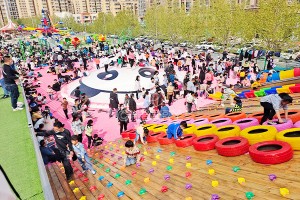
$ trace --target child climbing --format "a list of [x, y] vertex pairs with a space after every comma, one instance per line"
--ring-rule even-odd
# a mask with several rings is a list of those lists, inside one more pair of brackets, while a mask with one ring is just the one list
[[136, 137], [134, 142], [136, 145], [136, 142], [140, 139], [142, 143], [143, 144], [147, 144], [147, 142], [146, 138], [148, 135], [149, 131], [148, 129], [143, 127], [144, 126], [146, 122], [144, 121], [142, 121], [138, 127], [136, 129]]
[[230, 85], [229, 87], [224, 89], [223, 96], [221, 104], [222, 107], [226, 106], [224, 104], [227, 99], [229, 98], [230, 99], [230, 103], [233, 107], [234, 106], [233, 101], [233, 96], [236, 96], [236, 94], [234, 90], [233, 91], [234, 85]]
[[93, 175], [96, 174], [96, 170], [93, 167], [89, 157], [87, 154], [86, 150], [84, 149], [84, 145], [80, 142], [78, 140], [78, 135], [73, 135], [71, 138], [72, 146], [76, 155], [77, 155], [78, 161], [80, 164], [83, 170], [83, 174], [86, 170], [90, 170]]
[[129, 140], [125, 143], [126, 150], [125, 148], [125, 151], [126, 155], [124, 159], [124, 166], [129, 166], [135, 164], [137, 162], [140, 152], [139, 148], [138, 147], [134, 145], [133, 141]]
[[237, 96], [233, 98], [235, 99], [234, 100], [236, 104], [235, 104], [233, 108], [229, 108], [231, 107], [225, 109], [225, 114], [231, 113], [234, 112], [241, 112], [242, 110], [242, 103], [241, 99]]
[[174, 137], [174, 139], [178, 140], [182, 139], [183, 131], [184, 128], [187, 128], [187, 124], [186, 121], [182, 121], [179, 125], [179, 123], [173, 123], [168, 126], [167, 131], [167, 135], [168, 139], [172, 139], [170, 138]]

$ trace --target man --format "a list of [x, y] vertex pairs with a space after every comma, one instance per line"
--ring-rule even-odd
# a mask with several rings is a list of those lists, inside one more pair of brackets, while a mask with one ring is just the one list
[[87, 97], [85, 93], [82, 93], [81, 96], [81, 105], [86, 105], [88, 108], [90, 104], [90, 101], [88, 97]]
[[59, 92], [61, 88], [61, 84], [56, 80], [58, 79], [54, 79], [54, 84], [52, 85], [52, 89], [57, 92]]
[[53, 126], [53, 130], [45, 132], [37, 132], [36, 136], [42, 136], [47, 137], [51, 135], [53, 135], [60, 155], [60, 159], [64, 167], [65, 172], [67, 180], [69, 181], [72, 177], [73, 173], [73, 169], [68, 158], [68, 157], [72, 158], [74, 153], [73, 151], [73, 147], [71, 141], [71, 135], [69, 130], [65, 129], [64, 128], [64, 124], [58, 121], [59, 122], [55, 122]]
[[3, 74], [3, 69], [1, 65], [0, 68], [0, 84], [3, 90], [3, 94], [5, 94], [0, 98], [3, 99], [8, 98], [9, 97], [9, 93], [6, 89], [6, 87]]
[[103, 60], [103, 62], [106, 74], [108, 72], [109, 60], [108, 56], [106, 54]]
[[68, 114], [68, 102], [66, 98], [63, 98], [63, 103], [62, 101], [61, 105], [63, 109], [63, 111], [67, 119], [69, 119]]
[[109, 114], [110, 119], [112, 116], [112, 110], [114, 109], [118, 110], [119, 102], [117, 92], [117, 88], [114, 88], [112, 92], [110, 94], [110, 101], [109, 108], [110, 106]]
[[167, 138], [170, 139], [171, 139], [173, 136], [175, 140], [180, 140], [182, 137], [183, 133], [183, 129], [186, 128], [187, 128], [187, 124], [186, 121], [182, 121], [179, 125], [179, 123], [173, 123], [168, 126], [167, 131]]
[[11, 98], [11, 102], [13, 110], [14, 111], [23, 110], [23, 108], [21, 108], [17, 107], [17, 104], [19, 96], [19, 92], [18, 87], [15, 81], [16, 80], [18, 79], [18, 72], [12, 69], [11, 65], [13, 64], [13, 61], [11, 57], [9, 56], [4, 56], [4, 60], [3, 71], [4, 80], [6, 87], [6, 89], [9, 93], [10, 91]]
[[129, 109], [131, 113], [131, 121], [134, 122], [135, 122], [134, 115], [136, 111], [137, 107], [136, 105], [136, 101], [134, 99], [134, 94], [131, 94], [129, 100]]

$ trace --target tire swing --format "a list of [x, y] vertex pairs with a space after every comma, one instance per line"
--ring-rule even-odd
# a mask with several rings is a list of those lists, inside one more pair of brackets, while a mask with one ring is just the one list
[[[293, 109], [295, 110], [288, 110], [288, 118], [292, 120], [293, 123], [297, 123], [295, 122], [300, 121], [300, 110], [299, 110]], [[284, 118], [286, 116], [284, 115], [286, 114], [282, 113], [279, 115]], [[275, 118], [277, 118], [276, 116]]]
[[206, 118], [210, 121], [211, 121], [225, 117], [225, 114], [214, 114], [212, 115], [208, 115]]
[[207, 135], [199, 137], [198, 137], [193, 140], [193, 146], [196, 151], [206, 151], [214, 149], [215, 147], [216, 142], [219, 140], [218, 136], [214, 135]]
[[201, 136], [213, 134], [217, 128], [216, 125], [212, 124], [205, 124], [207, 125], [203, 125], [201, 126], [195, 127], [195, 133], [197, 136]]
[[238, 125], [240, 128], [242, 130], [248, 127], [255, 126], [259, 125], [259, 121], [255, 118], [246, 118], [238, 120], [232, 123], [235, 125]]
[[129, 134], [131, 133], [135, 133], [135, 129], [132, 129], [125, 131], [121, 133], [122, 138], [125, 138], [123, 139], [128, 138], [129, 138]]
[[187, 128], [183, 129], [183, 134], [194, 134], [195, 130], [195, 125], [191, 124], [189, 124], [188, 123]]
[[210, 122], [218, 127], [224, 126], [232, 124], [232, 123], [231, 119], [227, 118], [221, 118], [217, 119]]
[[166, 134], [163, 132], [156, 132], [158, 133], [151, 132], [147, 137], [147, 142], [150, 143], [157, 142], [159, 137], [163, 136], [164, 135]]
[[234, 122], [241, 119], [246, 118], [246, 114], [243, 112], [232, 112], [234, 113], [229, 113], [225, 115], [226, 118], [230, 118], [232, 121], [233, 122]]
[[185, 134], [187, 135], [183, 135], [183, 139], [179, 140], [175, 140], [175, 143], [177, 147], [187, 147], [192, 145], [193, 144], [193, 140], [197, 137], [196, 136], [195, 134]]
[[[285, 122], [281, 124], [277, 123], [279, 121], [275, 119], [276, 120], [271, 120], [274, 122], [278, 124], [272, 125], [273, 126], [277, 129], [277, 132], [283, 131], [284, 130], [289, 129], [293, 127], [293, 124], [292, 120], [289, 119]], [[268, 125], [268, 122], [264, 122], [266, 123], [263, 123], [263, 125]]]
[[209, 120], [206, 118], [198, 118], [196, 119], [195, 119], [193, 124], [196, 126], [198, 126], [206, 124], [210, 124]]
[[242, 137], [230, 137], [218, 141], [215, 145], [217, 151], [219, 155], [220, 155], [228, 157], [232, 157], [242, 155], [248, 152], [249, 147], [249, 143], [248, 140]]
[[239, 136], [240, 132], [240, 127], [236, 125], [226, 125], [228, 126], [223, 126], [218, 128], [214, 133], [218, 136], [219, 139], [223, 139], [225, 138]]
[[162, 135], [158, 137], [158, 141], [160, 145], [166, 145], [174, 143], [175, 139], [173, 137], [170, 139], [167, 138], [167, 135]]
[[155, 126], [150, 129], [155, 133], [161, 132], [165, 130], [167, 126], [167, 125], [160, 124], [160, 125]]
[[249, 140], [250, 145], [256, 144], [256, 143], [265, 141], [274, 140], [277, 132], [277, 130], [275, 127], [267, 125], [260, 125], [251, 127], [245, 129], [240, 132], [240, 136], [245, 138]]
[[291, 128], [293, 129], [284, 130], [276, 134], [276, 140], [285, 142], [289, 143], [292, 147], [293, 150], [300, 150], [300, 128]]
[[258, 163], [265, 164], [277, 164], [286, 162], [293, 158], [293, 151], [291, 146], [289, 143], [280, 141], [267, 141], [265, 142], [261, 142], [254, 145], [250, 146], [249, 151], [250, 156], [253, 161]]
[[254, 113], [247, 116], [249, 118], [255, 118], [260, 122], [264, 114], [263, 112], [256, 112], [258, 113]]

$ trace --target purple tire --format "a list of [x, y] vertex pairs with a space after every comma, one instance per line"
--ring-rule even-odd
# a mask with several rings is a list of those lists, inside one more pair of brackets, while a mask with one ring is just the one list
[[211, 124], [213, 124], [217, 126], [218, 127], [224, 126], [232, 124], [232, 120], [228, 118], [221, 118], [211, 121]]
[[193, 123], [195, 126], [200, 126], [206, 124], [211, 124], [211, 122], [208, 122], [210, 121], [206, 118], [197, 118], [199, 119], [195, 119]]
[[259, 121], [255, 118], [244, 118], [239, 120], [238, 120], [233, 123], [234, 125], [238, 125], [240, 128], [242, 130], [248, 127], [259, 125]]
[[186, 121], [187, 124], [193, 124], [194, 123], [194, 119], [188, 118], [190, 119], [184, 119], [181, 121]]
[[300, 121], [299, 121], [295, 123], [294, 126], [296, 128], [300, 128]]
[[[288, 119], [285, 123], [280, 124], [272, 125], [273, 126], [277, 129], [278, 132], [288, 129], [292, 128], [294, 126], [292, 120]], [[268, 122], [264, 122], [266, 123], [263, 123], [263, 125], [269, 125]], [[275, 121], [279, 121], [276, 119], [274, 120], [273, 121], [277, 122]]]

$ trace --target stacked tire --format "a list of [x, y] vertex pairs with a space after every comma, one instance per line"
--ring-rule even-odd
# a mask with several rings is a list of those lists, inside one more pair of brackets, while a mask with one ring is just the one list
[[244, 154], [248, 152], [249, 147], [249, 143], [248, 140], [242, 137], [230, 137], [218, 141], [215, 145], [217, 151], [219, 155], [220, 155], [228, 157], [239, 156]]

